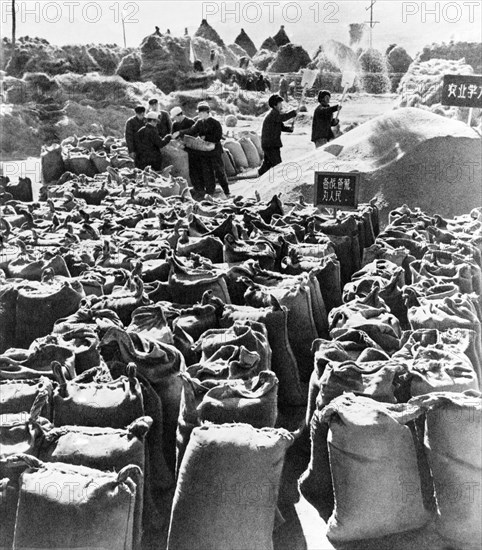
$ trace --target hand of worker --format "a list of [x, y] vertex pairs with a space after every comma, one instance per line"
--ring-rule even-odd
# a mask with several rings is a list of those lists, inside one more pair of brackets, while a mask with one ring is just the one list
[[130, 154], [129, 152], [129, 156], [134, 160], [136, 156], [135, 152], [131, 152]]
[[180, 135], [180, 133], [181, 132], [177, 131], [173, 133], [172, 136], [173, 139], [177, 139]]

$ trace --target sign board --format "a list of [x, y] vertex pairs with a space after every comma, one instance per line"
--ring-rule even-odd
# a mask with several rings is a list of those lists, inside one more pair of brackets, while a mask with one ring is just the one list
[[450, 106], [474, 108], [482, 108], [482, 75], [444, 75], [441, 101], [442, 105]]
[[337, 209], [348, 210], [356, 209], [358, 205], [358, 196], [360, 180], [360, 172], [327, 172], [317, 171], [314, 175], [315, 179], [314, 184], [314, 206], [323, 206]]

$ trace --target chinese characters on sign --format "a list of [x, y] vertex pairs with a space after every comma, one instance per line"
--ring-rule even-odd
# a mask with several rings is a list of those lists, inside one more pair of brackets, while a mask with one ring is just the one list
[[449, 106], [477, 108], [482, 108], [482, 76], [478, 75], [444, 75], [441, 104]]
[[323, 172], [315, 172], [314, 200], [314, 204], [328, 207], [344, 209], [356, 209], [358, 205], [359, 173]]

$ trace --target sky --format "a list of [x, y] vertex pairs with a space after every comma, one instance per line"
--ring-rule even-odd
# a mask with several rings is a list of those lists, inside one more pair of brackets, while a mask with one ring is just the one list
[[[79, 43], [116, 43], [123, 46], [123, 28], [121, 18], [123, 14], [127, 46], [138, 47], [145, 36], [152, 33], [156, 24], [163, 33], [169, 28], [174, 35], [182, 35], [186, 27], [191, 35], [197, 28], [204, 16], [228, 45], [232, 42], [243, 27], [258, 48], [264, 39], [275, 34], [282, 23], [292, 42], [302, 45], [311, 54], [324, 40], [333, 39], [349, 44], [349, 24], [367, 22], [370, 17], [369, 5], [371, 0], [321, 1], [257, 1], [221, 2], [201, 0], [182, 1], [47, 0], [38, 1], [17, 0], [17, 36], [39, 36], [56, 45]], [[373, 7], [373, 20], [377, 21], [372, 30], [373, 47], [384, 51], [389, 44], [395, 43], [405, 47], [412, 57], [427, 44], [452, 40], [482, 41], [482, 2], [469, 0], [428, 2], [377, 0]], [[11, 0], [0, 0], [2, 36], [11, 34]], [[368, 45], [368, 32], [364, 44]]]

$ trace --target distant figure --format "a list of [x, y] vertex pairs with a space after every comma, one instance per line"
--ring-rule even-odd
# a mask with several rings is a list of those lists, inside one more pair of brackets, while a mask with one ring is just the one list
[[136, 136], [138, 131], [145, 125], [146, 121], [145, 114], [146, 110], [144, 106], [140, 105], [134, 108], [135, 115], [128, 119], [125, 126], [125, 139], [128, 150], [129, 155], [135, 162], [136, 167], [138, 167], [137, 149]]
[[268, 77], [266, 76], [264, 76], [264, 80], [265, 84], [267, 90], [271, 90], [271, 83]]
[[319, 104], [316, 108], [314, 112], [312, 124], [312, 132], [311, 141], [315, 143], [315, 147], [318, 148], [324, 145], [335, 137], [331, 126], [338, 126], [338, 120], [333, 120], [333, 114], [337, 111], [341, 111], [341, 105], [330, 106], [331, 93], [327, 90], [321, 90], [318, 94], [318, 100]]
[[297, 110], [292, 110], [286, 113], [282, 113], [282, 108], [283, 98], [279, 95], [275, 94], [270, 96], [268, 104], [271, 109], [263, 120], [261, 136], [261, 143], [264, 154], [264, 158], [263, 163], [259, 169], [258, 176], [262, 175], [270, 169], [282, 162], [280, 150], [282, 146], [281, 137], [282, 132], [293, 133], [293, 128], [285, 125], [284, 122], [296, 116]]
[[161, 29], [157, 26], [155, 26], [155, 32], [154, 34], [158, 36], [162, 36], [160, 30]]
[[188, 36], [188, 28], [186, 27], [184, 31], [184, 35], [187, 36]]
[[215, 71], [219, 70], [219, 59], [218, 55], [214, 49], [211, 49], [210, 55], [210, 59], [212, 66], [213, 71]]
[[204, 72], [204, 68], [202, 63], [200, 60], [196, 59], [193, 64], [193, 68], [194, 72]]
[[280, 79], [279, 86], [279, 94], [282, 98], [284, 101], [288, 102], [288, 82], [284, 74], [282, 74]]
[[136, 148], [138, 159], [137, 165], [140, 169], [144, 169], [149, 165], [153, 170], [160, 171], [162, 168], [162, 160], [161, 149], [171, 141], [172, 136], [169, 134], [161, 139], [157, 130], [158, 118], [156, 111], [150, 111], [146, 117], [147, 121], [145, 125], [139, 129], [136, 135]]
[[166, 32], [167, 35], [170, 35], [171, 33], [170, 29], [168, 28]]
[[172, 132], [172, 125], [171, 120], [167, 111], [161, 110], [158, 102], [157, 98], [153, 98], [149, 100], [148, 113], [153, 112], [157, 114], [158, 118], [158, 122], [157, 126], [160, 138], [163, 138]]
[[264, 78], [262, 74], [260, 74], [256, 82], [256, 90], [259, 92], [264, 93], [266, 90], [266, 83]]
[[173, 123], [172, 126], [172, 134], [179, 131], [188, 129], [194, 125], [194, 120], [184, 115], [181, 107], [177, 106], [172, 108], [170, 112], [170, 116]]
[[296, 83], [294, 80], [290, 82], [289, 87], [289, 93], [294, 99], [295, 95], [296, 87]]
[[244, 56], [240, 58], [239, 63], [239, 68], [243, 69], [247, 69], [249, 65], [249, 58], [250, 57]]
[[246, 85], [246, 90], [249, 91], [256, 91], [256, 85], [254, 79], [252, 75], [250, 75], [247, 80]]

